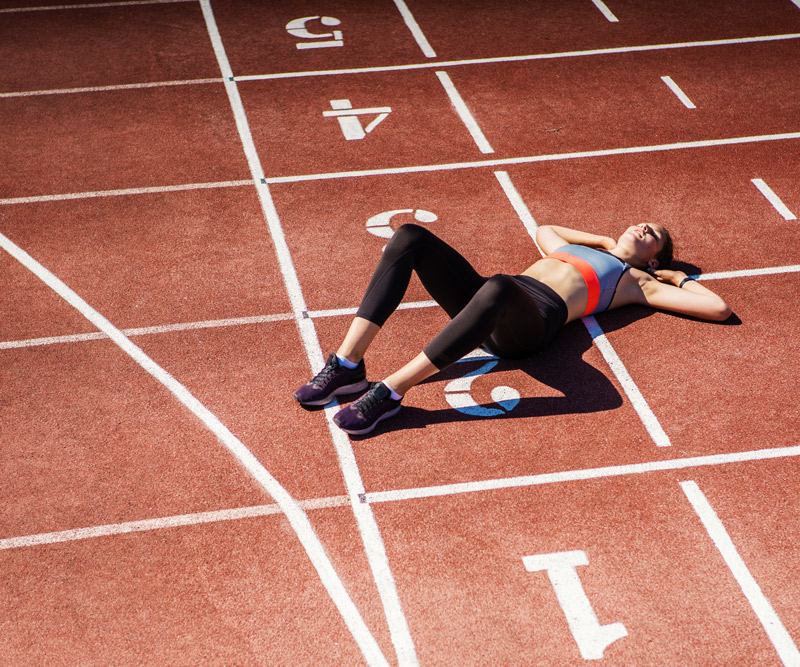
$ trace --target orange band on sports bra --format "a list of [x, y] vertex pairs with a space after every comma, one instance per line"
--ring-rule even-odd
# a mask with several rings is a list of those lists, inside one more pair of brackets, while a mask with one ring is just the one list
[[598, 304], [601, 292], [599, 280], [593, 268], [587, 261], [564, 252], [554, 252], [546, 256], [546, 258], [553, 258], [570, 264], [578, 270], [585, 282], [588, 292], [588, 297], [586, 310], [582, 316], [586, 316], [592, 313]]

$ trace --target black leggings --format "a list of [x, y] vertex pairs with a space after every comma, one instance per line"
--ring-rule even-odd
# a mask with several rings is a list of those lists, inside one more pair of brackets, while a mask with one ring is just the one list
[[525, 358], [550, 342], [567, 318], [567, 307], [562, 298], [548, 286], [528, 276], [495, 275], [489, 278], [479, 275], [459, 253], [425, 228], [408, 223], [399, 228], [388, 244], [368, 286], [357, 315], [381, 327], [403, 298], [414, 270], [429, 293], [452, 319], [423, 351], [440, 371], [481, 345], [502, 358]]

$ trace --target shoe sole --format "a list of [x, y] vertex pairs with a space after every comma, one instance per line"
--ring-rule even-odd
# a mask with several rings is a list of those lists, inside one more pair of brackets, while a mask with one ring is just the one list
[[357, 383], [340, 387], [326, 397], [312, 401], [301, 401], [295, 396], [293, 396], [297, 402], [304, 406], [321, 406], [330, 403], [337, 395], [344, 394], [355, 393], [367, 389], [370, 383], [366, 379]]
[[358, 430], [348, 429], [344, 428], [337, 424], [341, 430], [351, 435], [362, 435], [370, 432], [376, 428], [380, 421], [396, 415], [401, 409], [402, 405], [398, 405], [395, 409], [385, 413], [376, 419], [372, 424], [372, 425], [364, 429]]

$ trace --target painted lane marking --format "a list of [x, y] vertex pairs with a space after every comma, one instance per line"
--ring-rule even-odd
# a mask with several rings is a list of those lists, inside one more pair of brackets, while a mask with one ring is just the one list
[[[483, 365], [459, 378], [450, 381], [444, 388], [445, 398], [449, 405], [461, 413], [481, 417], [491, 417], [504, 415], [513, 410], [518, 404], [521, 398], [519, 392], [511, 387], [505, 386], [496, 386], [491, 390], [490, 395], [493, 401], [500, 405], [500, 409], [496, 408], [488, 408], [478, 404], [470, 393], [471, 386], [475, 379], [487, 373], [497, 366], [499, 362], [496, 357], [491, 356]], [[476, 350], [469, 355], [460, 359], [458, 364], [476, 358], [474, 353], [481, 354], [483, 350]]]
[[453, 106], [481, 152], [486, 154], [495, 152], [487, 140], [472, 114], [447, 73], [443, 71], [437, 71], [436, 74], [443, 86]]
[[215, 84], [222, 83], [222, 78], [207, 78], [200, 79], [169, 81], [109, 85], [80, 87], [61, 89], [55, 89], [28, 91], [10, 92], [0, 93], [0, 98], [13, 98], [52, 95], [65, 94], [74, 94], [111, 91], [143, 89], [165, 87], [194, 85]]
[[698, 486], [694, 481], [685, 481], [680, 484], [689, 501], [698, 515], [704, 527], [722, 556], [762, 625], [784, 665], [794, 667], [800, 667], [800, 652], [775, 611], [743, 561], [720, 519]]
[[[292, 320], [296, 319], [293, 313], [279, 313], [279, 314], [201, 321], [127, 329], [122, 330], [126, 336], [133, 336], [173, 332], [197, 329], [234, 326]], [[83, 342], [106, 339], [106, 335], [101, 332], [75, 334], [0, 342], [0, 349], [10, 349], [62, 343]], [[800, 265], [786, 266], [693, 275], [698, 280], [713, 280], [800, 273]], [[357, 307], [306, 311], [305, 316], [313, 319], [318, 318], [356, 315]], [[404, 302], [397, 306], [399, 310], [434, 307], [438, 305], [434, 300]], [[469, 355], [463, 358], [473, 358]]]
[[384, 168], [275, 177], [265, 178], [266, 184], [278, 184], [368, 176], [420, 173], [489, 167], [498, 167], [575, 159], [649, 153], [678, 150], [724, 146], [800, 139], [800, 132], [759, 135], [722, 139], [701, 140], [655, 145], [639, 146], [555, 154], [551, 154], [498, 159], [392, 168]]
[[101, 191], [95, 191], [22, 197], [0, 199], [0, 205], [9, 205], [24, 204], [92, 198], [175, 192], [190, 190], [250, 186], [254, 185], [252, 180], [239, 180], [235, 181], [213, 182], [189, 184], [133, 188]]
[[606, 19], [610, 22], [618, 22], [617, 18], [609, 9], [602, 0], [592, 0], [593, 4], [599, 9]]
[[392, 237], [394, 232], [390, 224], [393, 217], [403, 214], [413, 214], [413, 218], [418, 222], [426, 224], [434, 222], [438, 220], [438, 216], [432, 212], [422, 209], [394, 209], [396, 210], [385, 211], [370, 217], [366, 223], [366, 230], [371, 234], [381, 238], [388, 239]]
[[[251, 172], [304, 348], [312, 370], [324, 366], [323, 355], [312, 319], [303, 316], [307, 309], [301, 287], [276, 208], [264, 176], [263, 167], [252, 137], [248, 121], [214, 16], [209, 0], [199, 0], [211, 42], [222, 74], [239, 135]], [[402, 607], [382, 537], [371, 507], [360, 500], [365, 490], [350, 439], [332, 421], [338, 404], [335, 400], [324, 412], [364, 547], [377, 588], [399, 664], [404, 665], [418, 665], [416, 652]], [[389, 664], [342, 585], [344, 617], [365, 657], [372, 664]]]
[[712, 46], [736, 45], [777, 41], [800, 39], [800, 33], [788, 33], [790, 34], [769, 35], [753, 37], [676, 43], [595, 49], [590, 50], [500, 57], [443, 61], [432, 63], [420, 63], [404, 65], [338, 69], [332, 70], [317, 70], [236, 76], [235, 81], [247, 81], [339, 75], [346, 74], [374, 73], [463, 66], [500, 63], [521, 62], [536, 60], [580, 57], [600, 55], [620, 54]]
[[[0, 550], [5, 550], [83, 540], [88, 539], [172, 528], [274, 515], [284, 513], [279, 504], [272, 504], [171, 516], [66, 530], [0, 539]], [[312, 510], [347, 506], [350, 500], [345, 496], [337, 496], [300, 501], [296, 503], [304, 510]]]
[[[670, 440], [627, 370], [624, 364], [605, 335], [601, 327], [593, 316], [587, 316], [580, 319], [592, 338], [592, 342], [597, 346], [612, 372], [619, 382], [650, 436], [658, 447], [671, 446]], [[520, 218], [526, 230], [535, 243], [538, 226], [530, 213], [526, 204], [514, 186], [507, 172], [500, 171], [495, 174], [502, 187]], [[541, 248], [536, 244], [540, 254], [544, 255]]]
[[[672, 470], [786, 458], [800, 457], [800, 446], [794, 446], [693, 458], [586, 470], [549, 473], [534, 476], [461, 483], [451, 493], [469, 493], [546, 484], [555, 484]], [[81, 539], [108, 534], [116, 534], [114, 526], [120, 526], [119, 532], [131, 532], [139, 527], [153, 530], [182, 525], [191, 525], [193, 516], [200, 523], [237, 519], [272, 514], [272, 508], [278, 505], [264, 505], [188, 515], [165, 517], [149, 520], [129, 522], [17, 537], [0, 539], [0, 549], [14, 548]], [[422, 489], [410, 489], [369, 493], [364, 495], [362, 501], [370, 503], [394, 502], [449, 495], [445, 487], [427, 487]], [[348, 496], [339, 496], [296, 501], [303, 509], [310, 510], [332, 507], [347, 506], [350, 502]], [[472, 353], [469, 358], [488, 358], [480, 353]]]
[[669, 76], [662, 76], [661, 79], [680, 100], [686, 108], [692, 109], [696, 109], [696, 107], [689, 97], [684, 92]]
[[297, 42], [295, 47], [299, 50], [322, 48], [342, 47], [344, 45], [343, 38], [343, 32], [339, 30], [323, 33], [312, 33], [307, 28], [307, 24], [312, 21], [319, 21], [321, 25], [328, 27], [335, 27], [341, 25], [341, 21], [334, 17], [316, 15], [292, 20], [285, 27], [288, 33], [293, 36], [305, 41]]
[[617, 477], [666, 471], [783, 458], [800, 457], [800, 446], [792, 446], [741, 452], [709, 455], [603, 467], [486, 480], [373, 492], [365, 493], [365, 502], [372, 503], [406, 501], [442, 496], [489, 491]]
[[393, 0], [405, 22], [415, 40], [425, 56], [429, 58], [433, 58], [437, 57], [435, 52], [431, 46], [404, 0]]
[[800, 0], [790, 0], [792, 3], [800, 9]]
[[335, 605], [365, 656], [373, 664], [387, 664], [374, 638], [369, 631], [328, 557], [305, 512], [242, 442], [207, 408], [177, 380], [148, 356], [109, 321], [89, 305], [63, 282], [4, 235], [0, 234], [0, 246], [47, 285], [95, 326], [106, 334], [118, 347], [167, 390], [205, 425], [264, 489], [281, 507]]
[[12, 8], [0, 9], [0, 13], [16, 13], [40, 11], [62, 10], [73, 9], [83, 9], [113, 7], [119, 7], [145, 5], [169, 4], [194, 2], [197, 0], [125, 0], [125, 1], [102, 3], [92, 3], [68, 5], [60, 5]]
[[605, 335], [602, 329], [593, 316], [586, 316], [582, 321], [592, 338], [593, 342], [598, 348], [617, 379], [619, 381], [646, 430], [657, 447], [671, 447], [671, 442], [666, 433], [622, 361]]
[[577, 572], [577, 566], [587, 566], [589, 562], [586, 552], [579, 550], [527, 556], [521, 558], [525, 567], [530, 572], [546, 571], [558, 601], [565, 615], [570, 630], [578, 646], [582, 658], [586, 660], [597, 660], [603, 658], [604, 650], [612, 643], [628, 635], [627, 628], [620, 622], [601, 625], [583, 587]]
[[[322, 111], [323, 117], [332, 117], [336, 119], [346, 140], [362, 140], [393, 111], [390, 107], [364, 108], [354, 109], [349, 99], [329, 100], [331, 110]], [[376, 116], [366, 127], [362, 126], [359, 115], [372, 115]]]
[[785, 220], [789, 221], [798, 219], [788, 208], [772, 189], [761, 179], [752, 179], [751, 181], [769, 202]]

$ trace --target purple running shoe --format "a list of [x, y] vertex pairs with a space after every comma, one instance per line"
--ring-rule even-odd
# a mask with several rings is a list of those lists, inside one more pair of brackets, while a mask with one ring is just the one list
[[335, 354], [331, 354], [328, 358], [325, 366], [314, 378], [294, 392], [293, 397], [300, 404], [306, 406], [318, 406], [328, 404], [336, 395], [359, 392], [367, 388], [369, 384], [366, 378], [365, 364], [363, 358], [355, 369], [347, 369], [339, 363]]
[[391, 391], [381, 382], [372, 383], [368, 392], [354, 402], [339, 411], [334, 417], [334, 422], [344, 431], [353, 435], [361, 435], [371, 432], [381, 420], [388, 418], [398, 413], [401, 407], [401, 400], [391, 400]]

